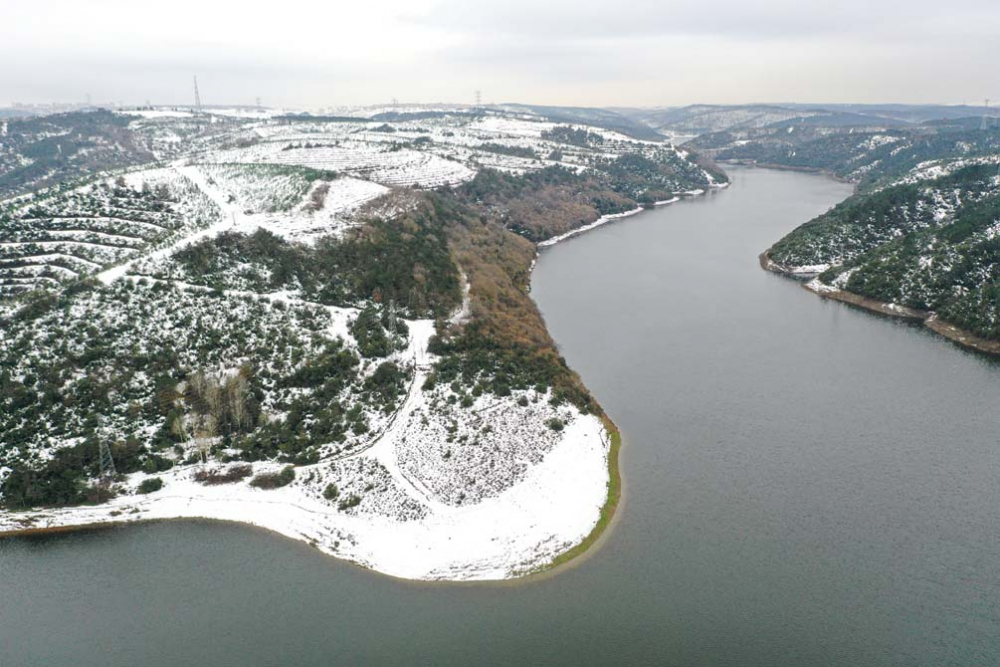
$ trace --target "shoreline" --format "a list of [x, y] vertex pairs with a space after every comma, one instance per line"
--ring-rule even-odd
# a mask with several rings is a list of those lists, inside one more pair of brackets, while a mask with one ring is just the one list
[[[617, 455], [620, 437], [612, 422], [604, 417], [579, 415], [567, 427], [567, 436], [518, 483], [499, 495], [470, 506], [452, 508], [413, 522], [375, 514], [346, 515], [302, 494], [295, 486], [265, 492], [231, 485], [204, 487], [189, 479], [195, 467], [178, 470], [161, 493], [145, 495], [124, 494], [104, 504], [5, 512], [0, 523], [0, 538], [31, 537], [166, 521], [220, 521], [265, 531], [315, 548], [323, 554], [381, 575], [410, 582], [447, 584], [504, 583], [520, 582], [576, 564], [604, 535], [620, 498]], [[598, 465], [605, 482], [596, 487]]]
[[[113, 519], [81, 523], [43, 526], [27, 526], [16, 529], [0, 529], [0, 540], [108, 530], [167, 522], [206, 522], [230, 524], [244, 529], [257, 530], [319, 551], [322, 555], [340, 563], [359, 568], [367, 572], [411, 585], [428, 586], [476, 586], [481, 585], [504, 586], [524, 585], [559, 575], [581, 564], [600, 550], [612, 533], [620, 515], [619, 510], [623, 500], [623, 480], [620, 469], [621, 434], [616, 424], [603, 413], [599, 418], [609, 438], [610, 445], [607, 454], [608, 483], [605, 499], [599, 510], [598, 520], [582, 541], [555, 555], [551, 561], [510, 577], [490, 579], [425, 579], [403, 576], [381, 570], [368, 564], [327, 551], [303, 533], [296, 536], [269, 526], [238, 519], [206, 516], [173, 516], [142, 518], [126, 518], [131, 512], [119, 512]], [[45, 508], [23, 511], [26, 516], [53, 510], [71, 511], [107, 507], [106, 504], [76, 506], [65, 508]], [[156, 500], [148, 496], [133, 497], [138, 502]], [[21, 512], [9, 512], [15, 519]]]
[[[534, 482], [523, 481], [507, 490], [512, 493], [475, 505], [444, 517], [479, 511], [476, 522], [491, 523], [489, 516], [510, 514], [507, 532], [493, 531], [489, 541], [504, 543], [511, 552], [475, 549], [476, 540], [455, 544], [448, 529], [435, 540], [433, 527], [394, 522], [380, 515], [341, 517], [292, 491], [286, 494], [282, 489], [262, 493], [234, 487], [205, 489], [188, 480], [193, 470], [186, 467], [175, 472], [162, 494], [136, 495], [124, 494], [104, 504], [41, 508], [0, 514], [0, 539], [96, 530], [163, 521], [221, 521], [264, 531], [314, 547], [323, 554], [383, 576], [420, 584], [521, 584], [567, 571], [597, 551], [610, 534], [623, 495], [619, 461], [621, 435], [616, 425], [602, 412], [592, 416], [578, 414], [559, 446], [533, 467]], [[419, 560], [421, 551], [439, 565], [424, 570], [408, 569], [385, 549], [397, 538], [407, 542], [407, 548], [392, 547], [389, 551], [404, 551]], [[567, 488], [593, 479], [597, 463], [590, 457], [602, 451], [603, 480], [600, 491], [588, 481], [579, 492], [566, 494]], [[347, 541], [345, 548], [332, 543], [332, 533]], [[579, 466], [565, 460], [567, 455], [577, 459], [585, 454]], [[435, 545], [447, 547], [441, 554], [433, 555]], [[529, 545], [531, 539], [541, 539], [533, 549]], [[586, 500], [598, 493], [599, 503]], [[381, 533], [397, 536], [391, 540]]]
[[673, 204], [682, 200], [705, 195], [707, 193], [725, 189], [731, 185], [728, 181], [724, 183], [708, 185], [707, 188], [681, 192], [674, 195], [669, 199], [639, 205], [634, 209], [620, 213], [605, 215], [592, 222], [536, 243], [536, 253], [543, 248], [550, 247], [577, 235], [590, 231], [611, 222], [636, 215], [645, 211], [651, 210]]
[[554, 558], [550, 563], [523, 577], [511, 580], [518, 581], [533, 579], [547, 575], [554, 575], [580, 564], [598, 551], [606, 542], [618, 520], [624, 492], [620, 466], [620, 452], [623, 443], [621, 433], [617, 426], [606, 414], [600, 418], [611, 441], [607, 456], [609, 477], [607, 497], [600, 510], [598, 522], [584, 540]]
[[[391, 563], [374, 561], [362, 550], [350, 549], [346, 552], [318, 542], [316, 534], [318, 525], [308, 523], [309, 514], [318, 514], [317, 508], [301, 507], [292, 497], [281, 503], [297, 509], [282, 515], [286, 523], [277, 524], [270, 518], [245, 516], [246, 507], [233, 508], [226, 505], [254, 504], [255, 498], [216, 498], [217, 506], [211, 511], [170, 508], [171, 503], [198, 504], [202, 507], [213, 500], [207, 494], [165, 498], [158, 504], [156, 496], [123, 496], [111, 504], [65, 508], [41, 508], [26, 512], [22, 516], [53, 520], [52, 513], [69, 515], [85, 514], [83, 522], [32, 527], [10, 515], [8, 525], [21, 522], [22, 528], [8, 529], [0, 528], [0, 539], [93, 530], [160, 521], [220, 521], [263, 530], [311, 546], [336, 559], [378, 574], [413, 583], [430, 584], [521, 584], [556, 575], [581, 563], [599, 550], [611, 534], [622, 504], [624, 486], [620, 468], [621, 431], [603, 411], [595, 419], [607, 440], [604, 444], [604, 471], [607, 476], [602, 500], [596, 509], [597, 519], [579, 541], [567, 542], [561, 550], [543, 542], [535, 553], [519, 566], [514, 561], [507, 563], [505, 572], [497, 576], [492, 575], [496, 567], [472, 554], [465, 564], [415, 575], [393, 570]], [[617, 214], [602, 216], [593, 222], [537, 244], [536, 254], [529, 271], [533, 271], [539, 250], [612, 221], [728, 187], [731, 183], [727, 182], [701, 189], [683, 192], [670, 198]], [[87, 520], [87, 512], [107, 515], [96, 520]], [[369, 517], [371, 523], [379, 523], [383, 517]], [[395, 528], [405, 534], [404, 523]], [[169, 506], [164, 514], [158, 505]], [[150, 511], [152, 505], [152, 516], [140, 516]], [[532, 512], [532, 518], [545, 519]], [[503, 535], [495, 535], [493, 539], [504, 539]]]
[[[829, 298], [876, 314], [921, 324], [937, 334], [963, 348], [990, 355], [1000, 355], [1000, 341], [987, 340], [940, 319], [934, 311], [924, 311], [877, 300], [834, 287], [819, 284], [814, 275], [798, 273], [772, 260], [766, 250], [758, 256], [760, 267], [766, 271], [797, 280], [804, 289], [823, 298]], [[803, 278], [812, 276], [812, 280], [802, 282]]]

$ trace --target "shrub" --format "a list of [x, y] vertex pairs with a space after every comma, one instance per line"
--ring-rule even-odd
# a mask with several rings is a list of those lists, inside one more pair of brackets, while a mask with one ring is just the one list
[[157, 477], [152, 477], [144, 480], [140, 483], [137, 490], [139, 494], [149, 494], [158, 491], [163, 488], [163, 482], [161, 478]]
[[351, 494], [351, 495], [342, 500], [338, 505], [338, 509], [343, 510], [355, 507], [361, 503], [361, 497], [355, 494]]
[[293, 466], [287, 466], [279, 472], [275, 473], [262, 473], [255, 476], [249, 484], [253, 487], [263, 489], [273, 489], [286, 486], [294, 480], [296, 472]]
[[194, 473], [194, 480], [204, 485], [216, 485], [234, 483], [252, 475], [252, 466], [248, 464], [240, 464], [221, 470], [210, 470], [200, 469]]
[[547, 426], [554, 431], [559, 432], [564, 429], [564, 425], [563, 421], [558, 418], [553, 417], [546, 422]]
[[336, 499], [339, 495], [339, 489], [335, 484], [331, 483], [325, 487], [323, 494], [324, 498], [331, 501]]

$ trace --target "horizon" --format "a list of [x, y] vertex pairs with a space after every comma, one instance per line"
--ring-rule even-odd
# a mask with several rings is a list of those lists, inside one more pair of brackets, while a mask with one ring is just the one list
[[828, 100], [803, 104], [945, 104], [977, 104], [994, 95], [995, 25], [1000, 24], [1000, 6], [983, 0], [957, 0], [944, 7], [929, 0], [888, 0], [875, 6], [861, 0], [848, 0], [834, 7], [804, 7], [792, 0], [746, 3], [724, 0], [709, 13], [692, 0], [674, 0], [667, 6], [647, 0], [609, 7], [594, 0], [533, 6], [522, 0], [467, 6], [455, 0], [382, 0], [362, 6], [314, 6], [303, 0], [290, 0], [276, 13], [260, 2], [242, 6], [239, 14], [211, 4], [179, 0], [150, 20], [136, 22], [133, 7], [121, 0], [107, 0], [82, 6], [63, 0], [46, 0], [7, 7], [8, 25], [35, 27], [15, 31], [0, 44], [0, 88], [9, 100], [27, 104], [74, 104], [88, 98], [131, 105], [171, 106], [193, 97], [191, 77], [198, 75], [204, 104], [252, 105], [259, 96], [266, 106], [297, 108], [372, 106], [397, 98], [417, 104], [471, 104], [481, 89], [483, 100], [527, 99], [538, 105], [592, 107], [675, 107], [693, 104], [766, 104], [741, 100]]
[[[224, 102], [202, 103], [204, 109], [224, 109], [233, 108], [244, 109], [285, 110], [305, 112], [327, 109], [360, 109], [386, 107], [421, 107], [482, 108], [516, 106], [528, 106], [573, 109], [599, 109], [613, 111], [617, 109], [662, 110], [678, 109], [701, 106], [710, 107], [744, 107], [755, 106], [780, 108], [801, 107], [820, 109], [829, 109], [837, 107], [936, 107], [950, 108], [966, 107], [972, 110], [982, 109], [1000, 114], [1000, 95], [995, 104], [992, 97], [989, 104], [970, 102], [916, 102], [910, 103], [894, 101], [872, 102], [833, 102], [763, 101], [720, 103], [709, 103], [696, 101], [673, 105], [652, 105], [640, 106], [618, 105], [561, 105], [522, 101], [485, 102], [481, 104], [447, 101], [417, 101], [393, 100], [351, 105], [320, 104], [311, 106], [275, 105], [234, 102]], [[123, 110], [149, 108], [172, 109], [196, 109], [193, 101], [185, 102], [145, 103], [125, 104], [113, 101], [88, 101], [57, 100], [37, 102], [14, 101], [0, 102], [0, 109], [21, 109], [66, 107], [75, 110]]]

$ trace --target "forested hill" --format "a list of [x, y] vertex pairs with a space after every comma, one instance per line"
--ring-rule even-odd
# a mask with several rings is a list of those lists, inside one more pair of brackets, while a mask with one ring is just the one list
[[[935, 314], [941, 320], [988, 341], [1000, 340], [1000, 157], [994, 155], [981, 158], [937, 161], [925, 164], [891, 184], [859, 193], [825, 214], [799, 227], [773, 246], [767, 253], [778, 269], [801, 274], [818, 273], [817, 289], [837, 289], [881, 302]], [[994, 133], [980, 133], [979, 146], [994, 139]]]
[[869, 120], [862, 124], [834, 125], [819, 123], [822, 118], [777, 123], [766, 127], [710, 133], [697, 138], [686, 145], [719, 161], [732, 161], [826, 172], [841, 178], [859, 183], [862, 188], [871, 187], [903, 176], [923, 162], [948, 158], [966, 158], [1000, 153], [1000, 131], [995, 124], [985, 131], [980, 129], [981, 119], [947, 120], [906, 127]]
[[36, 190], [103, 170], [134, 165], [152, 161], [154, 157], [131, 128], [129, 118], [107, 111], [77, 112], [4, 121], [0, 133], [0, 198], [14, 194]]

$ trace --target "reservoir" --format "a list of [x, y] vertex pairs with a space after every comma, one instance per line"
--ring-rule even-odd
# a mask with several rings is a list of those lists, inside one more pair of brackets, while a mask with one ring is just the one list
[[602, 547], [567, 570], [527, 582], [500, 584], [422, 584], [391, 579], [324, 556], [307, 545], [243, 526], [205, 522], [171, 522], [0, 541], [0, 666], [338, 665], [970, 665], [1000, 662], [1000, 363], [961, 349], [927, 330], [817, 298], [795, 282], [760, 270], [756, 256], [783, 235], [851, 194], [851, 187], [817, 175], [732, 167], [733, 186], [601, 227], [542, 251], [533, 278], [533, 293], [562, 352], [622, 431], [625, 493], [616, 523]]

